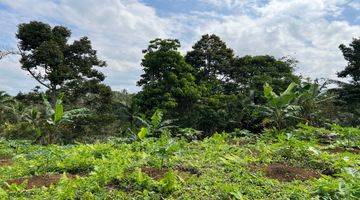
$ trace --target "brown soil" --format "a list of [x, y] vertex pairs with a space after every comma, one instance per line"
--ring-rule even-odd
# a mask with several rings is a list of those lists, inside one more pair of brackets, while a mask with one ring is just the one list
[[319, 178], [320, 174], [315, 171], [310, 169], [306, 169], [299, 167], [290, 166], [284, 163], [273, 163], [275, 164], [270, 164], [266, 166], [258, 165], [249, 165], [250, 171], [254, 172], [261, 171], [265, 172], [265, 176], [269, 178], [276, 179], [283, 182], [288, 182], [296, 180], [303, 180], [301, 181], [307, 180], [313, 178]]
[[168, 171], [168, 169], [166, 168], [161, 168], [161, 169], [149, 167], [142, 167], [141, 170], [143, 172], [150, 176], [152, 178], [156, 180], [159, 180], [163, 178]]
[[[158, 180], [162, 179], [169, 170], [168, 168], [161, 168], [161, 169], [150, 167], [142, 167], [141, 170], [143, 172], [150, 176], [152, 178], [156, 180]], [[190, 167], [178, 166], [173, 169], [175, 170], [199, 176], [201, 175], [201, 173], [198, 169]]]
[[356, 147], [352, 148], [347, 148], [338, 147], [331, 149], [329, 149], [325, 150], [331, 153], [335, 153], [350, 152], [356, 154], [360, 154], [360, 148]]
[[[26, 189], [30, 189], [43, 186], [48, 187], [51, 185], [55, 184], [59, 181], [62, 176], [61, 174], [44, 174], [46, 175], [32, 176], [28, 178], [20, 178], [7, 181], [8, 184], [22, 184], [25, 180], [29, 181], [27, 183]], [[68, 174], [67, 173], [67, 177], [72, 179], [76, 177], [76, 175]]]
[[174, 168], [179, 171], [188, 173], [198, 176], [198, 177], [202, 174], [201, 171], [198, 170], [198, 169], [191, 167], [177, 166], [179, 167]]
[[11, 166], [13, 163], [12, 159], [8, 158], [5, 158], [1, 159], [0, 157], [0, 167], [7, 166]]
[[265, 175], [270, 178], [276, 179], [280, 181], [286, 182], [296, 180], [303, 180], [301, 181], [307, 180], [313, 178], [319, 178], [320, 176], [318, 173], [310, 169], [306, 169], [298, 167], [288, 166], [290, 165], [279, 163], [275, 163], [277, 164], [271, 164], [265, 167]]

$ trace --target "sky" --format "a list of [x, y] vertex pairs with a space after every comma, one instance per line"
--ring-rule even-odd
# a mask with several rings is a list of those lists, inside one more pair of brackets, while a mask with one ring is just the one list
[[[142, 73], [142, 69], [140, 63], [143, 55], [141, 50], [146, 48], [149, 41], [155, 38], [178, 38], [182, 44], [181, 51], [184, 55], [203, 34], [215, 34], [221, 37], [235, 52], [237, 56], [252, 55], [271, 55], [277, 58], [288, 56], [298, 60], [296, 73], [305, 77], [316, 78], [336, 78], [336, 72], [340, 71], [347, 65], [338, 47], [341, 43], [348, 45], [354, 38], [360, 37], [360, 0], [75, 0], [0, 0], [0, 49], [16, 49], [17, 41], [15, 34], [17, 30], [17, 25], [35, 20], [45, 22], [53, 25], [62, 25], [71, 29], [72, 33], [71, 41], [78, 39], [83, 36], [88, 36], [92, 42], [93, 48], [97, 50], [100, 58], [107, 61], [108, 67], [102, 70], [106, 76], [105, 83], [111, 86], [113, 90], [127, 89], [133, 93], [140, 90], [136, 83]], [[28, 92], [38, 84], [26, 72], [21, 69], [18, 56], [9, 56], [0, 61], [0, 89], [12, 94], [20, 92]]]

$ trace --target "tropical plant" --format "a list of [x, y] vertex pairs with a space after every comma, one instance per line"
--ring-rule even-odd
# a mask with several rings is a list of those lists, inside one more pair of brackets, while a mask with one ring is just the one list
[[145, 138], [146, 137], [160, 137], [163, 132], [172, 128], [173, 128], [177, 127], [171, 124], [175, 121], [170, 119], [166, 120], [163, 119], [163, 112], [159, 109], [157, 109], [152, 116], [150, 121], [144, 118], [138, 117], [136, 118], [139, 119], [145, 126], [144, 128], [143, 126], [138, 134], [138, 138], [141, 139]]
[[292, 104], [291, 104], [295, 99], [299, 95], [295, 91], [296, 83], [291, 83], [286, 90], [279, 95], [275, 93], [270, 85], [266, 83], [264, 86], [264, 96], [267, 101], [266, 105], [261, 106], [263, 112], [267, 117], [267, 121], [273, 124], [275, 128], [279, 130], [284, 128], [291, 123], [290, 123], [289, 119], [298, 119], [297, 115], [302, 107]]
[[54, 107], [52, 107], [46, 96], [43, 96], [43, 99], [45, 107], [45, 124], [46, 130], [40, 130], [42, 131], [38, 134], [39, 136], [38, 140], [39, 139], [45, 139], [44, 143], [45, 142], [48, 143], [52, 143], [61, 136], [61, 133], [59, 132], [59, 128], [61, 125], [73, 122], [74, 119], [82, 117], [87, 117], [89, 114], [89, 110], [86, 108], [73, 109], [68, 111], [64, 111], [63, 100], [64, 94], [62, 93], [61, 92], [57, 99]]
[[[305, 123], [309, 123], [313, 125], [320, 125], [324, 123], [327, 119], [330, 114], [328, 113], [324, 113], [324, 107], [330, 103], [331, 105], [336, 97], [336, 95], [330, 93], [325, 90], [327, 85], [331, 82], [327, 80], [321, 84], [317, 79], [314, 83], [306, 82], [299, 86], [297, 92], [298, 95], [296, 99], [296, 102], [300, 107], [299, 117], [303, 119]], [[330, 111], [325, 111], [328, 112]]]

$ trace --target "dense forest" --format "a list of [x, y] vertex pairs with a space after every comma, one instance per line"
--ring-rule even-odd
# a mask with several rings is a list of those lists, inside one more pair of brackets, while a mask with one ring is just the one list
[[113, 90], [103, 82], [107, 78], [100, 68], [108, 67], [106, 61], [100, 59], [89, 38], [83, 37], [70, 42], [71, 30], [62, 26], [54, 26], [38, 21], [19, 24], [17, 32], [18, 50], [1, 50], [0, 60], [10, 56], [18, 56], [21, 68], [38, 83], [32, 91], [11, 96], [5, 92], [0, 92], [0, 199], [34, 198], [40, 199], [256, 199], [360, 199], [360, 38], [354, 38], [350, 44], [340, 44], [339, 49], [347, 62], [342, 71], [337, 72], [338, 80], [319, 78], [314, 80], [296, 74], [297, 61], [289, 57], [276, 58], [270, 55], [255, 55], [237, 56], [218, 35], [210, 34], [203, 35], [184, 56], [180, 51], [180, 41], [176, 39], [154, 39], [144, 48], [141, 63], [143, 73], [136, 84], [142, 89], [136, 93]]

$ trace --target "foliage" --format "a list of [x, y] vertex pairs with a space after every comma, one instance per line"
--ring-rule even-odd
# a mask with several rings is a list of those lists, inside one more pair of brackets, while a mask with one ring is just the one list
[[346, 78], [344, 77], [350, 76], [352, 79], [354, 85], [358, 85], [360, 82], [360, 55], [359, 51], [360, 47], [360, 38], [358, 39], [354, 38], [352, 42], [348, 47], [343, 44], [342, 43], [339, 47], [342, 52], [344, 57], [347, 62], [348, 60], [348, 64], [344, 70], [338, 73], [338, 76], [341, 77]]
[[243, 94], [252, 95], [253, 101], [256, 104], [265, 104], [265, 99], [263, 95], [263, 86], [266, 82], [272, 86], [275, 93], [279, 93], [285, 90], [289, 84], [293, 82], [297, 83], [301, 82], [298, 76], [294, 75], [294, 70], [296, 62], [292, 59], [287, 58], [277, 59], [271, 56], [266, 55], [264, 56], [250, 56], [238, 57], [234, 60], [233, 65], [229, 73], [230, 81], [228, 86], [230, 91], [236, 90], [240, 90]]
[[[269, 135], [265, 134], [252, 143], [236, 143], [242, 140], [247, 133], [239, 134], [240, 137], [223, 134], [216, 134], [201, 141], [195, 141], [189, 142], [164, 135], [159, 139], [149, 138], [129, 144], [110, 140], [105, 143], [66, 145], [67, 146], [50, 145], [46, 146], [34, 145], [24, 141], [0, 140], [0, 155], [8, 155], [13, 160], [13, 164], [9, 166], [0, 166], [0, 196], [15, 199], [81, 199], [86, 198], [97, 199], [251, 199], [356, 199], [359, 194], [359, 154], [348, 151], [333, 153], [327, 150], [333, 145], [319, 143], [315, 140], [303, 140], [299, 137], [303, 132], [327, 134], [334, 131], [340, 135], [355, 132], [359, 133], [359, 129], [354, 128], [336, 127], [332, 130], [328, 130], [303, 126], [294, 131], [286, 133], [279, 132], [272, 134], [272, 141], [268, 140]], [[313, 171], [322, 175], [303, 181], [297, 180], [282, 182], [268, 176], [264, 169], [267, 165], [284, 162], [289, 165]], [[7, 181], [23, 177], [28, 177], [62, 173], [60, 180], [49, 186], [26, 189], [26, 183], [19, 185], [7, 183]], [[327, 175], [322, 173], [330, 167], [337, 174]], [[293, 175], [289, 171], [287, 176]]]
[[20, 24], [16, 36], [20, 40], [19, 45], [21, 52], [21, 59], [22, 69], [27, 71], [42, 85], [49, 89], [52, 94], [61, 88], [76, 84], [80, 85], [88, 79], [99, 82], [104, 81], [104, 75], [92, 67], [103, 67], [107, 64], [97, 58], [96, 51], [92, 49], [90, 41], [88, 38], [84, 37], [79, 40], [75, 40], [71, 45], [67, 43], [71, 34], [70, 30], [62, 26], [56, 26], [52, 28], [50, 25], [41, 22], [31, 21], [33, 22]]
[[[359, 127], [345, 127], [341, 125], [359, 126], [359, 39], [354, 39], [349, 46], [339, 45], [348, 64], [338, 75], [343, 78], [350, 77], [350, 83], [332, 80], [312, 82], [293, 74], [297, 61], [286, 57], [279, 59], [268, 55], [236, 57], [232, 49], [216, 35], [204, 35], [184, 57], [180, 52], [180, 42], [176, 39], [157, 39], [150, 41], [141, 63], [144, 72], [137, 84], [142, 87], [140, 92], [132, 94], [125, 90], [117, 92], [102, 83], [106, 76], [95, 67], [105, 67], [106, 63], [98, 58], [89, 39], [84, 37], [69, 43], [71, 31], [61, 26], [52, 27], [45, 23], [33, 21], [19, 25], [16, 36], [19, 40], [19, 50], [21, 67], [44, 87], [45, 91], [39, 86], [29, 93], [20, 93], [14, 97], [0, 91], [0, 199], [229, 199], [358, 199], [360, 188], [360, 168], [359, 163], [360, 131]], [[327, 89], [328, 84], [338, 83], [339, 88]], [[0, 59], [10, 53], [1, 51]]]
[[64, 111], [63, 100], [64, 95], [62, 92], [58, 97], [57, 99], [54, 107], [52, 107], [50, 103], [44, 95], [43, 99], [45, 107], [45, 117], [44, 115], [45, 121], [44, 119], [45, 125], [45, 130], [38, 130], [38, 134], [39, 136], [38, 140], [43, 140], [42, 142], [48, 143], [46, 144], [52, 143], [62, 137], [62, 133], [59, 131], [59, 127], [63, 125], [68, 123], [72, 123], [74, 119], [79, 118], [87, 117], [89, 114], [89, 110], [85, 108], [74, 109], [66, 111]]
[[196, 85], [194, 76], [192, 75], [193, 67], [186, 63], [182, 55], [177, 50], [180, 46], [179, 40], [169, 40], [156, 39], [151, 41], [147, 50], [143, 50], [145, 54], [141, 64], [144, 68], [144, 73], [138, 83], [139, 86], [143, 86], [143, 90], [137, 94], [136, 100], [142, 111], [148, 114], [154, 112], [157, 108], [167, 110], [170, 117], [175, 118], [181, 117], [182, 114], [190, 110], [199, 97], [199, 93]]
[[[321, 84], [320, 84], [319, 80], [315, 80], [314, 83], [308, 82], [304, 82], [298, 86], [296, 93], [299, 95], [296, 99], [296, 104], [300, 106], [299, 116], [305, 123], [309, 123], [313, 125], [321, 126], [330, 121], [333, 115], [331, 110], [327, 110], [326, 107], [328, 105], [334, 105], [335, 100], [337, 96], [327, 91], [326, 88], [329, 83], [328, 79]], [[335, 110], [333, 107], [332, 109], [334, 112]]]
[[121, 134], [124, 135], [133, 134], [132, 131], [135, 130], [136, 126], [138, 125], [137, 120], [137, 116], [141, 115], [139, 110], [140, 110], [139, 106], [135, 103], [133, 94], [129, 94], [126, 90], [124, 90], [120, 92], [113, 92], [112, 98], [112, 112], [116, 116], [117, 120], [116, 123], [118, 123], [121, 130]]
[[[9, 111], [12, 108], [8, 107], [13, 103], [13, 101], [12, 97], [3, 91], [0, 91], [0, 124], [1, 124], [5, 123], [8, 117]], [[1, 131], [1, 126], [0, 129]]]
[[[98, 58], [97, 51], [92, 48], [91, 42], [87, 37], [83, 37], [70, 43], [71, 32], [68, 28], [61, 26], [51, 26], [45, 23], [36, 21], [32, 21], [28, 23], [23, 23], [18, 26], [18, 30], [16, 36], [19, 41], [19, 51], [21, 68], [29, 73], [42, 87], [46, 89], [44, 92], [53, 106], [55, 105], [56, 97], [61, 93], [65, 93], [64, 102], [69, 109], [84, 107], [98, 114], [85, 119], [76, 119], [76, 126], [68, 128], [71, 133], [72, 137], [80, 135], [94, 134], [104, 134], [104, 129], [108, 128], [108, 123], [114, 121], [114, 117], [111, 112], [111, 105], [112, 95], [111, 88], [103, 84], [105, 75], [96, 68], [106, 67], [106, 62]], [[42, 93], [37, 90], [28, 94], [18, 94], [16, 98], [28, 105], [32, 102], [40, 105]]]
[[138, 134], [138, 138], [141, 139], [145, 138], [146, 137], [160, 137], [162, 133], [172, 128], [174, 128], [177, 126], [172, 125], [174, 120], [169, 120], [171, 119], [165, 120], [163, 118], [163, 112], [159, 109], [155, 111], [150, 120], [145, 119], [140, 117], [137, 117], [138, 121], [139, 119], [145, 127], [142, 127], [139, 133]]
[[299, 111], [301, 107], [291, 104], [297, 96], [295, 91], [296, 83], [291, 83], [286, 90], [279, 95], [277, 95], [269, 84], [264, 84], [264, 95], [267, 101], [267, 105], [261, 107], [264, 109], [264, 113], [268, 118], [270, 123], [273, 123], [275, 127], [279, 130], [285, 128], [289, 120], [296, 118]]
[[200, 40], [195, 43], [191, 51], [187, 52], [185, 58], [186, 62], [193, 66], [195, 68], [196, 72], [197, 83], [204, 81], [209, 82], [213, 84], [217, 82], [219, 78], [224, 79], [226, 78], [226, 74], [230, 67], [234, 56], [233, 50], [227, 47], [225, 43], [217, 36], [213, 34], [211, 35], [207, 34], [202, 36]]
[[354, 119], [351, 125], [355, 125], [360, 123], [359, 119], [360, 117], [360, 111], [359, 107], [360, 97], [360, 54], [360, 38], [358, 39], [354, 38], [352, 42], [348, 47], [343, 44], [342, 43], [339, 47], [345, 59], [348, 63], [344, 70], [343, 70], [338, 73], [338, 77], [344, 78], [349, 77], [351, 78], [350, 83], [338, 82], [340, 86], [340, 89], [336, 90], [339, 95], [339, 99], [344, 102], [340, 105], [345, 108], [346, 111], [354, 115]]

